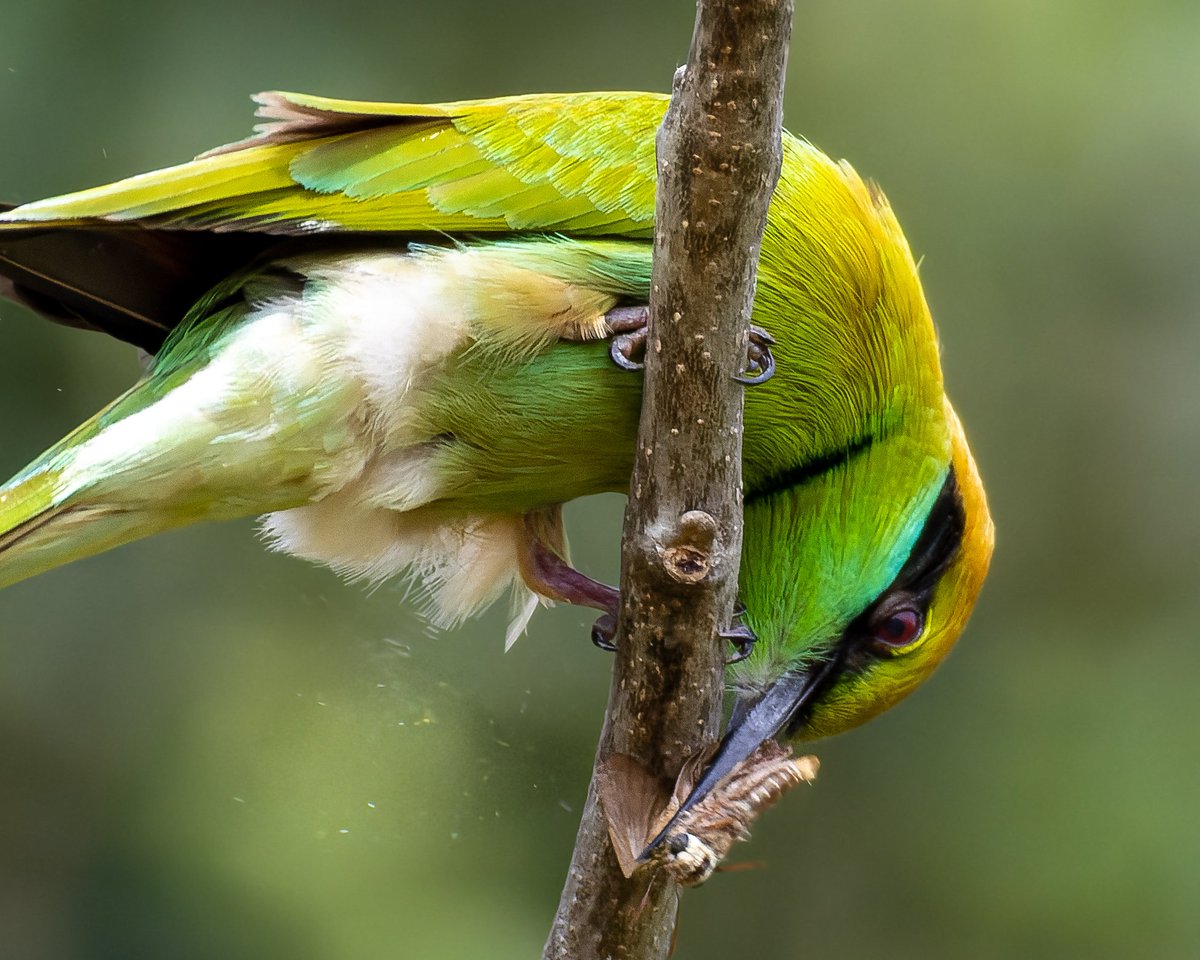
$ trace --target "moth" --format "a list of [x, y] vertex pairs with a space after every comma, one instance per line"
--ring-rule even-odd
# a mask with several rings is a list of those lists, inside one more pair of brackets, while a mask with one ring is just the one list
[[624, 875], [628, 878], [640, 869], [656, 865], [682, 886], [698, 886], [711, 876], [737, 840], [748, 839], [750, 825], [794, 786], [815, 780], [820, 761], [814, 756], [793, 757], [791, 749], [769, 740], [719, 782], [705, 797], [676, 820], [666, 835], [659, 837], [697, 781], [710, 754], [705, 751], [687, 761], [669, 794], [665, 784], [632, 758], [622, 754], [611, 755], [601, 766], [597, 784], [598, 798], [607, 821], [610, 839]]

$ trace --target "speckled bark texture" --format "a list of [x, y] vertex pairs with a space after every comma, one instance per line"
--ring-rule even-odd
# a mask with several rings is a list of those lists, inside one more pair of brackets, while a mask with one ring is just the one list
[[[742, 393], [746, 388], [732, 378], [744, 367], [759, 248], [769, 202], [779, 171], [783, 82], [792, 15], [792, 0], [701, 1], [688, 62], [676, 72], [672, 101], [657, 140], [659, 172], [650, 331], [646, 351], [644, 399], [622, 549], [622, 601], [612, 687], [596, 759], [623, 752], [672, 781], [685, 760], [719, 733], [726, 644], [717, 634], [730, 625], [741, 545], [741, 469]], [[648, 960], [669, 955], [680, 889], [659, 872], [644, 870], [625, 880], [610, 845], [592, 781], [565, 887], [543, 957], [555, 960]]]

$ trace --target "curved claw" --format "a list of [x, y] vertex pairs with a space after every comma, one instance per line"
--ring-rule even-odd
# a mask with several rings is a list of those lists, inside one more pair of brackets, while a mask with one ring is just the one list
[[742, 374], [734, 375], [733, 379], [741, 384], [750, 386], [760, 384], [770, 379], [773, 375], [775, 371], [773, 361], [758, 373], [751, 376], [746, 375], [749, 371]]
[[[638, 334], [634, 334], [625, 334], [615, 337], [610, 344], [610, 357], [617, 366], [630, 371], [641, 371], [645, 364], [631, 359], [638, 345]], [[640, 338], [643, 344], [645, 339], [644, 332]]]
[[732, 378], [743, 385], [756, 385], [764, 382], [772, 377], [775, 371], [775, 362], [770, 348], [776, 341], [766, 330], [752, 325], [750, 329], [746, 369]]
[[644, 355], [645, 346], [648, 333], [649, 308], [646, 304], [629, 306], [615, 307], [605, 315], [605, 323], [609, 334], [613, 336], [610, 346], [610, 356], [614, 363], [623, 369], [634, 371], [641, 371], [645, 365], [634, 358], [640, 354]]
[[594, 645], [602, 650], [609, 652], [615, 652], [617, 648], [613, 640], [616, 629], [616, 618], [611, 614], [606, 613], [597, 619], [593, 625], [591, 632], [591, 638]]
[[[644, 364], [634, 358], [644, 354], [648, 333], [649, 309], [647, 305], [638, 305], [612, 308], [605, 316], [608, 332], [613, 335], [610, 345], [610, 357], [615, 364], [625, 370], [638, 371], [644, 369]], [[734, 375], [733, 379], [745, 385], [758, 385], [771, 378], [775, 371], [775, 362], [770, 348], [777, 340], [765, 329], [751, 325], [745, 367], [741, 373]]]
[[737, 625], [726, 631], [721, 632], [720, 636], [730, 642], [734, 647], [736, 652], [733, 657], [729, 658], [725, 661], [726, 665], [736, 664], [748, 658], [752, 653], [758, 637], [747, 625]]

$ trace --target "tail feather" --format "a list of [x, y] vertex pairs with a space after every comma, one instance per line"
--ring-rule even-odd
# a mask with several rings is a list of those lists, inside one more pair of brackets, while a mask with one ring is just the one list
[[0, 489], [0, 554], [16, 545], [46, 523], [58, 512], [53, 502], [54, 479], [42, 471], [16, 480]]
[[69, 463], [73, 440], [98, 433], [94, 418], [48, 451], [16, 477], [0, 488], [0, 589], [63, 565], [104, 551], [139, 538], [180, 525], [183, 521], [147, 505], [139, 509], [133, 505], [91, 499], [85, 493], [63, 496], [62, 488], [63, 467]]
[[36, 465], [0, 489], [0, 587], [6, 586], [76, 559], [96, 553], [125, 541], [135, 535], [129, 518], [95, 504], [60, 502], [56, 499], [58, 470]]
[[165, 527], [149, 528], [142, 518], [98, 505], [72, 505], [46, 509], [0, 534], [0, 589], [76, 560], [99, 553]]

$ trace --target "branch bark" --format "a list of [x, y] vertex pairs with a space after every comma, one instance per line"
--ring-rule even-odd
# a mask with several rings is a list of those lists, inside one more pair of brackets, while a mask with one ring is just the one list
[[[742, 385], [732, 379], [745, 365], [758, 255], [767, 212], [781, 162], [782, 95], [793, 0], [700, 0], [688, 63], [675, 73], [671, 104], [657, 138], [658, 174], [654, 267], [642, 413], [622, 546], [621, 608], [612, 685], [596, 765], [615, 752], [629, 755], [655, 773], [672, 782], [686, 759], [717, 737], [720, 725], [726, 644], [718, 635], [731, 623], [742, 537], [741, 500]], [[669, 953], [680, 891], [670, 880], [645, 869], [627, 880], [619, 868], [597, 799], [595, 771], [566, 884], [543, 956], [547, 960], [661, 959]]]

